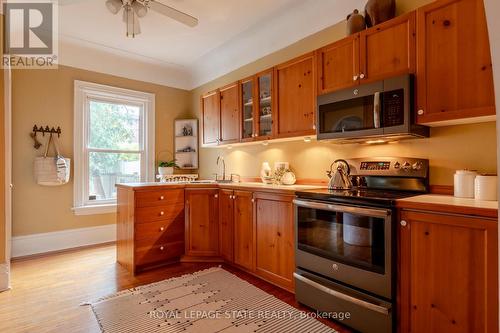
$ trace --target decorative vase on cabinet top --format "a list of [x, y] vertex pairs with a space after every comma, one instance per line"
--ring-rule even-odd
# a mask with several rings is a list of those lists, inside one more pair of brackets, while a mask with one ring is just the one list
[[365, 6], [366, 26], [371, 27], [389, 20], [395, 17], [396, 13], [396, 0], [369, 0]]
[[350, 13], [347, 17], [347, 35], [351, 35], [357, 33], [366, 29], [366, 24], [365, 19], [363, 15], [359, 14], [359, 12], [356, 8], [351, 15]]

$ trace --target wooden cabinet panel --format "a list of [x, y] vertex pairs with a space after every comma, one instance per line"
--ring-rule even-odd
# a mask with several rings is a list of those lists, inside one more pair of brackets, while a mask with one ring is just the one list
[[234, 262], [239, 265], [249, 270], [254, 270], [254, 251], [254, 235], [253, 212], [253, 193], [244, 191], [235, 191], [234, 196]]
[[178, 242], [162, 244], [156, 244], [151, 246], [143, 247], [137, 247], [135, 254], [135, 261], [137, 266], [142, 267], [146, 265], [151, 265], [163, 262], [168, 262], [172, 260], [181, 256], [184, 252], [184, 242], [178, 240]]
[[415, 12], [411, 12], [379, 25], [373, 28], [360, 33], [360, 68], [361, 70], [359, 79], [360, 83], [366, 83], [409, 73], [415, 73], [416, 67], [416, 16]]
[[219, 206], [218, 199], [218, 189], [186, 189], [185, 193], [186, 201], [186, 217], [185, 221], [186, 231], [186, 254], [190, 256], [218, 256], [219, 252], [218, 221], [219, 217], [218, 210]]
[[463, 216], [449, 215], [403, 211], [402, 218], [408, 224], [404, 227], [400, 227], [400, 299], [401, 315], [400, 332], [406, 332], [498, 332], [498, 284], [497, 221]]
[[482, 0], [439, 0], [417, 10], [417, 49], [418, 55], [417, 72], [418, 114], [417, 119], [419, 123], [425, 123], [491, 115], [495, 114], [495, 105], [493, 85], [492, 64], [484, 6]]
[[233, 190], [228, 190], [221, 189], [219, 192], [219, 226], [220, 230], [219, 235], [219, 246], [220, 254], [225, 261], [233, 262], [234, 258], [233, 252], [234, 228], [234, 202], [232, 198], [233, 194]]
[[294, 250], [294, 224], [292, 196], [274, 195], [259, 193], [255, 195], [256, 205], [256, 270], [258, 274], [271, 281], [287, 289], [292, 290], [294, 286], [293, 279], [293, 273], [295, 269]]
[[154, 190], [141, 192], [137, 192], [135, 196], [136, 204], [137, 207], [167, 206], [172, 205], [180, 204], [184, 205], [184, 189], [175, 189], [171, 190]]
[[327, 46], [317, 51], [318, 90], [319, 95], [338, 90], [351, 87], [359, 84], [358, 77], [360, 72], [359, 65], [359, 34], [356, 34]]
[[222, 144], [238, 142], [240, 137], [239, 119], [240, 113], [239, 104], [239, 85], [237, 82], [220, 89], [220, 105], [221, 137], [220, 139]]
[[220, 138], [220, 96], [218, 90], [217, 92], [213, 92], [203, 96], [201, 102], [203, 137], [203, 145], [218, 145]]
[[136, 224], [135, 227], [135, 240], [136, 244], [139, 244], [141, 240], [150, 244], [162, 243], [174, 241], [183, 240], [184, 238], [184, 217], [183, 215], [173, 220], [157, 221], [153, 222]]
[[306, 55], [286, 63], [278, 66], [276, 76], [278, 88], [278, 120], [277, 137], [289, 137], [315, 134], [316, 91], [315, 57], [313, 52]]

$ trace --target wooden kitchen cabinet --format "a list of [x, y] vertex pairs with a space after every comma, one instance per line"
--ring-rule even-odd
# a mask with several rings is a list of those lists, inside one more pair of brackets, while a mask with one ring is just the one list
[[365, 83], [376, 81], [409, 73], [413, 74], [416, 70], [416, 13], [412, 12], [400, 16], [360, 33], [360, 72], [359, 83]]
[[188, 261], [189, 256], [191, 259], [202, 258], [211, 258], [219, 256], [219, 189], [185, 189], [185, 206], [186, 256], [183, 260]]
[[415, 11], [400, 16], [359, 33], [348, 37], [317, 50], [318, 91], [319, 95], [356, 86], [361, 84], [410, 73], [416, 73], [416, 34]]
[[117, 262], [134, 274], [146, 269], [177, 261], [184, 253], [184, 189], [173, 186], [168, 189], [161, 189], [149, 187], [133, 187], [118, 185], [117, 192], [117, 201], [118, 205], [117, 214]]
[[276, 67], [278, 115], [277, 137], [288, 137], [310, 135], [315, 135], [316, 91], [316, 62], [315, 53], [313, 52], [300, 57], [280, 65]]
[[358, 77], [360, 72], [359, 65], [359, 34], [355, 34], [351, 36], [327, 46], [317, 51], [318, 90], [318, 95], [320, 95], [345, 88], [348, 88], [359, 84]]
[[423, 124], [436, 122], [451, 121], [459, 119], [489, 116], [495, 115], [495, 106], [491, 57], [484, 5], [482, 0], [439, 0], [417, 10], [417, 47], [418, 53], [417, 76], [417, 122]]
[[232, 263], [234, 260], [234, 209], [233, 190], [220, 189], [219, 192], [219, 251], [222, 258], [226, 261]]
[[254, 201], [252, 192], [242, 191], [234, 191], [233, 199], [234, 201], [234, 263], [248, 270], [253, 271], [255, 270], [254, 229], [253, 210], [253, 203]]
[[240, 138], [240, 129], [239, 125], [240, 121], [240, 115], [239, 102], [240, 98], [239, 93], [239, 84], [237, 82], [220, 89], [220, 144], [225, 144], [239, 142]]
[[263, 278], [284, 288], [293, 291], [294, 286], [293, 273], [295, 269], [294, 232], [294, 221], [293, 196], [263, 193], [255, 193], [255, 220], [256, 225], [255, 229], [256, 245], [256, 273]]
[[458, 215], [448, 215], [440, 213], [410, 211], [404, 210], [401, 214], [401, 222], [399, 228], [399, 311], [399, 333], [414, 332], [439, 333], [443, 332], [484, 333], [498, 332], [498, 277], [497, 220], [493, 219]]
[[203, 145], [207, 146], [214, 145], [218, 145], [220, 140], [220, 95], [219, 91], [215, 91], [202, 96], [201, 101], [202, 122], [203, 134]]

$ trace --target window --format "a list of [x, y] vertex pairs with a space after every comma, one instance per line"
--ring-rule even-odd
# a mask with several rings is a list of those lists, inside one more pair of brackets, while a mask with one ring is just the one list
[[75, 161], [74, 208], [75, 214], [82, 215], [116, 212], [116, 183], [130, 183], [146, 181], [154, 181], [155, 170], [154, 165], [155, 115], [154, 102], [155, 96], [151, 94], [79, 81], [75, 81], [74, 140], [74, 157]]

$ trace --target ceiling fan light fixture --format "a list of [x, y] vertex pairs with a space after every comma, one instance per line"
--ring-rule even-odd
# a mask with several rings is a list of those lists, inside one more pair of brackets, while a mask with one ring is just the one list
[[147, 13], [147, 7], [144, 5], [136, 1], [134, 1], [131, 5], [134, 11], [137, 15], [140, 18], [144, 17]]
[[112, 14], [116, 14], [119, 12], [123, 5], [121, 0], [107, 0], [105, 3], [108, 9]]
[[141, 33], [138, 17], [135, 12], [130, 5], [126, 5], [125, 7], [124, 5], [123, 19], [126, 24], [126, 30], [127, 28], [126, 35], [128, 37], [135, 38], [135, 36]]

